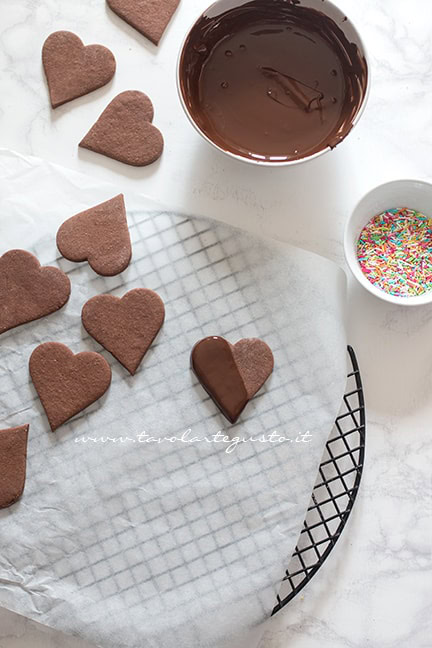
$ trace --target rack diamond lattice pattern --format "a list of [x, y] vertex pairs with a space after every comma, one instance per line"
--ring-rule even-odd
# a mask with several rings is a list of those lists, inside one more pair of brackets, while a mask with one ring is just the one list
[[347, 386], [341, 409], [327, 444], [307, 513], [297, 546], [286, 571], [273, 613], [277, 612], [296, 596], [318, 571], [331, 552], [342, 532], [353, 508], [360, 484], [364, 462], [365, 448], [365, 405], [360, 373], [354, 350], [348, 346], [349, 364], [350, 368], [347, 378]]

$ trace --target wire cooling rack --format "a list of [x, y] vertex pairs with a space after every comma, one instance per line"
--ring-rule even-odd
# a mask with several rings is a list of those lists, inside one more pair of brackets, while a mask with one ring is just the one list
[[341, 409], [327, 444], [298, 544], [287, 569], [273, 614], [279, 611], [296, 596], [318, 571], [331, 552], [342, 532], [353, 508], [360, 484], [364, 462], [365, 448], [365, 411], [364, 398], [360, 373], [354, 350], [348, 346], [349, 363], [351, 368], [347, 377], [347, 386]]

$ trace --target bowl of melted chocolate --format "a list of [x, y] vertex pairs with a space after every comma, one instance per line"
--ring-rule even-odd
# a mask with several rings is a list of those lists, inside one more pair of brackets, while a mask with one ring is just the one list
[[238, 159], [267, 166], [290, 165], [314, 158], [336, 147], [352, 130], [364, 110], [369, 90], [369, 76], [366, 52], [360, 36], [350, 20], [328, 0], [218, 0], [202, 14], [188, 33], [179, 56], [177, 79], [180, 99], [186, 113], [193, 125], [206, 140], [222, 151]]

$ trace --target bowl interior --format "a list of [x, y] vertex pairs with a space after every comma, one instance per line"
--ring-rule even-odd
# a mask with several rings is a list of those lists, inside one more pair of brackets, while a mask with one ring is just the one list
[[364, 275], [357, 258], [357, 243], [361, 232], [370, 219], [386, 210], [405, 207], [414, 209], [432, 218], [432, 184], [418, 180], [397, 180], [377, 187], [371, 191], [359, 202], [346, 226], [344, 240], [345, 256], [350, 269], [359, 282], [370, 292], [381, 299], [396, 304], [413, 306], [432, 302], [432, 291], [427, 292], [420, 296], [406, 297], [393, 296], [374, 286]]
[[[177, 80], [180, 99], [187, 116], [197, 131], [209, 142], [217, 148], [233, 157], [245, 161], [268, 166], [282, 166], [299, 163], [319, 156], [332, 148], [346, 137], [361, 117], [368, 97], [370, 82], [366, 51], [361, 38], [355, 27], [342, 11], [328, 0], [301, 0], [297, 5], [303, 9], [312, 9], [330, 19], [339, 31], [335, 37], [335, 44], [346, 38], [350, 60], [359, 62], [358, 67], [353, 65], [352, 70], [356, 69], [355, 91], [346, 93], [353, 103], [348, 116], [343, 114], [342, 108], [339, 122], [335, 124], [332, 135], [317, 141], [315, 147], [306, 153], [299, 153], [298, 157], [293, 153], [282, 155], [266, 156], [252, 150], [254, 145], [250, 145], [251, 151], [242, 150], [242, 146], [233, 145], [226, 141], [210, 128], [208, 116], [202, 108], [200, 93], [196, 89], [202, 74], [195, 71], [197, 67], [204, 65], [198, 60], [203, 59], [201, 48], [206, 49], [206, 43], [211, 43], [213, 24], [217, 25], [218, 31], [223, 30], [221, 16], [244, 10], [244, 5], [252, 5], [261, 2], [265, 5], [264, 0], [218, 0], [205, 11], [194, 24], [185, 39], [178, 58]], [[278, 8], [274, 11], [284, 11], [288, 5], [284, 0], [280, 0], [272, 5]], [[213, 43], [206, 50], [213, 51]], [[341, 60], [348, 58], [345, 52]], [[255, 102], [248, 102], [248, 107]], [[262, 120], [262, 112], [258, 118]], [[343, 47], [339, 44], [334, 47]]]

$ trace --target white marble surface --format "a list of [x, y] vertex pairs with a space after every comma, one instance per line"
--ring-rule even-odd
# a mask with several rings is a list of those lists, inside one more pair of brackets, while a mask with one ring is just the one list
[[[361, 30], [371, 56], [373, 83], [369, 105], [362, 121], [346, 142], [329, 155], [293, 169], [258, 169], [227, 159], [200, 140], [183, 115], [175, 93], [175, 60], [184, 32], [208, 0], [184, 0], [158, 50], [106, 8], [104, 0], [0, 0], [0, 146], [45, 158], [135, 190], [187, 212], [208, 215], [312, 249], [343, 264], [342, 234], [344, 222], [360, 195], [378, 183], [398, 177], [417, 177], [432, 180], [432, 11], [429, 0], [336, 0]], [[432, 642], [432, 439], [430, 429], [432, 413], [432, 307], [405, 309], [383, 304], [350, 282], [349, 321], [350, 340], [357, 352], [364, 379], [368, 411], [367, 462], [360, 495], [348, 527], [330, 559], [300, 597], [276, 617], [266, 632], [259, 648], [429, 648]], [[77, 144], [111, 98], [124, 89], [140, 89], [150, 94], [155, 106], [155, 124], [163, 131], [167, 145], [161, 161], [146, 169], [132, 169], [77, 148]], [[47, 35], [58, 28], [75, 31], [86, 43], [100, 42], [114, 50], [118, 65], [116, 77], [107, 87], [51, 112], [40, 62], [40, 48]], [[0, 648], [86, 648], [81, 640], [64, 636], [0, 609]]]

